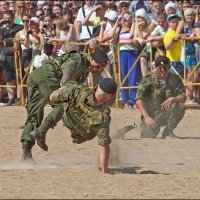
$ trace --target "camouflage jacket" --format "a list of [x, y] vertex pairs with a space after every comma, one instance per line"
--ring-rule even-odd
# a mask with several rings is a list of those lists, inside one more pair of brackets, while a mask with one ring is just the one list
[[51, 85], [58, 85], [63, 84], [68, 81], [70, 80], [72, 74], [75, 75], [76, 80], [79, 84], [84, 82], [86, 79], [89, 73], [89, 69], [90, 63], [88, 59], [87, 54], [83, 54], [82, 52], [71, 52], [63, 55], [59, 57], [57, 56], [53, 58], [55, 59], [48, 59], [48, 60], [44, 62], [43, 66], [35, 70], [35, 71], [31, 73], [31, 75], [35, 83], [39, 83], [42, 81], [46, 81], [51, 88]]
[[52, 101], [55, 103], [64, 103], [65, 110], [63, 118], [64, 125], [66, 126], [73, 132], [85, 139], [89, 140], [97, 136], [99, 145], [105, 145], [110, 143], [111, 141], [109, 134], [109, 125], [111, 120], [110, 115], [110, 109], [104, 105], [97, 106], [94, 100], [94, 96], [95, 90], [82, 85], [78, 85], [76, 82], [69, 81], [62, 87], [56, 91], [53, 92], [52, 97]]
[[181, 79], [178, 75], [170, 73], [166, 81], [161, 81], [163, 80], [158, 79], [156, 72], [151, 72], [145, 76], [139, 85], [137, 92], [136, 98], [136, 102], [137, 100], [141, 100], [143, 101], [146, 108], [149, 113], [152, 114], [156, 111], [160, 110], [161, 109], [161, 105], [166, 99], [170, 97], [174, 97], [180, 95], [185, 95], [185, 89]]

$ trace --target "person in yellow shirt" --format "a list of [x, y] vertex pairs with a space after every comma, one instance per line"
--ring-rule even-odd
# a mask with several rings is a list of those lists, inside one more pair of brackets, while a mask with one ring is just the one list
[[[169, 28], [167, 32], [164, 37], [164, 43], [166, 51], [166, 55], [170, 60], [171, 64], [176, 71], [183, 77], [184, 68], [181, 62], [180, 63], [181, 47], [181, 42], [180, 37], [176, 35], [176, 31], [179, 21], [179, 16], [177, 15], [170, 15], [167, 17], [168, 25], [169, 23]], [[172, 69], [170, 69], [171, 74], [176, 72]]]

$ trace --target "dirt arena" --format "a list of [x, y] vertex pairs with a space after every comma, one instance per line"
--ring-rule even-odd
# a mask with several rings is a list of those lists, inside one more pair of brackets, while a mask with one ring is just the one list
[[[0, 107], [0, 199], [7, 198], [11, 199], [30, 198], [45, 198], [49, 199], [52, 198], [105, 199], [110, 198], [115, 199], [128, 198], [135, 199], [145, 198], [156, 199], [154, 198], [175, 199], [179, 198], [191, 199], [200, 198], [200, 135], [199, 126], [200, 112], [197, 110], [187, 110], [184, 118], [174, 133], [181, 137], [178, 139], [139, 139], [139, 128], [136, 128], [125, 135], [125, 140], [115, 139], [112, 143], [111, 174], [102, 174], [98, 168], [98, 147], [96, 139], [77, 146], [71, 142], [69, 131], [59, 123], [57, 127], [49, 132], [47, 140], [49, 147], [49, 152], [44, 152], [36, 144], [33, 149], [33, 154], [35, 159], [38, 164], [36, 166], [30, 165], [25, 165], [20, 163], [22, 151], [20, 142], [21, 130], [17, 127], [24, 123], [26, 116], [26, 110], [21, 107]], [[115, 135], [117, 129], [123, 126], [135, 123], [139, 126], [140, 120], [140, 115], [138, 110], [132, 110], [112, 109], [112, 117], [111, 134]], [[47, 114], [52, 108], [46, 108], [45, 113]]]

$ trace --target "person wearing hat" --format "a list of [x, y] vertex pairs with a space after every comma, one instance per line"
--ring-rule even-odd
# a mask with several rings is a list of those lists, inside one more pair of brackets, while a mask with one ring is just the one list
[[[192, 73], [197, 63], [196, 54], [196, 48], [194, 44], [195, 40], [194, 38], [200, 36], [199, 33], [198, 28], [194, 26], [196, 13], [194, 9], [190, 8], [186, 8], [184, 12], [184, 16], [185, 20], [182, 20], [179, 24], [176, 32], [178, 36], [187, 37], [186, 45], [185, 48], [183, 42], [182, 44], [181, 55], [180, 59], [183, 65], [185, 65], [188, 74], [187, 75], [188, 77]], [[196, 90], [197, 86], [191, 85], [190, 85], [186, 87], [186, 93], [187, 99], [186, 104], [190, 104], [197, 105], [199, 104], [193, 100], [197, 98]], [[189, 81], [190, 82], [197, 82], [198, 76], [197, 70], [196, 70], [191, 77]]]
[[[111, 110], [104, 104], [116, 94], [117, 89], [117, 85], [114, 79], [110, 78], [105, 78], [93, 89], [83, 85], [78, 85], [77, 82], [69, 81], [66, 83], [59, 89], [53, 92], [50, 97], [51, 101], [56, 104], [63, 104], [64, 108], [63, 121], [63, 125], [67, 127], [71, 131], [71, 135], [73, 143], [80, 144], [87, 141], [92, 139], [97, 136], [98, 138], [98, 145], [100, 145], [100, 161], [103, 174], [104, 173], [108, 172], [108, 164], [110, 149], [109, 144], [111, 143], [111, 139], [109, 135], [109, 126], [111, 119], [110, 114]], [[38, 134], [36, 136], [37, 141], [41, 142]], [[40, 135], [44, 137], [46, 135]]]
[[[181, 35], [177, 35], [176, 31], [179, 23], [179, 16], [174, 14], [168, 16], [167, 19], [169, 26], [169, 28], [165, 35], [163, 40], [166, 51], [166, 55], [170, 60], [171, 64], [178, 74], [183, 77], [184, 68], [181, 62], [180, 63], [181, 47], [181, 42], [180, 38], [182, 37]], [[175, 71], [171, 69], [171, 73], [175, 73]]]
[[182, 119], [185, 113], [185, 108], [184, 104], [186, 100], [185, 89], [181, 79], [178, 75], [169, 72], [170, 66], [170, 60], [165, 56], [159, 56], [155, 61], [156, 71], [150, 73], [145, 76], [139, 85], [137, 92], [136, 100], [136, 104], [142, 115], [141, 118], [141, 138], [155, 138], [159, 134], [161, 126], [166, 126], [162, 133], [163, 140], [167, 136], [172, 137], [176, 137], [173, 132], [173, 131], [177, 126]]
[[[53, 128], [56, 124], [62, 117], [63, 112], [63, 108], [62, 104], [52, 104], [49, 100], [51, 93], [67, 82], [71, 80], [75, 81], [79, 84], [85, 82], [89, 72], [96, 73], [102, 70], [106, 66], [108, 59], [106, 53], [99, 50], [94, 51], [96, 52], [92, 52], [90, 56], [81, 52], [72, 52], [64, 54], [59, 57], [55, 57], [52, 59], [47, 59], [41, 67], [35, 70], [28, 76], [27, 83], [27, 93], [28, 91], [27, 100], [27, 118], [23, 132], [21, 138], [22, 146], [23, 150], [23, 154], [22, 161], [32, 160], [31, 150], [35, 142], [34, 138], [29, 134], [32, 132], [47, 132], [49, 128]], [[44, 120], [42, 124], [44, 113], [44, 107], [48, 102], [53, 108], [53, 109]]]
[[165, 11], [166, 15], [169, 15], [176, 14], [176, 13], [178, 9], [177, 5], [175, 5], [177, 4], [171, 1], [169, 1], [165, 6]]

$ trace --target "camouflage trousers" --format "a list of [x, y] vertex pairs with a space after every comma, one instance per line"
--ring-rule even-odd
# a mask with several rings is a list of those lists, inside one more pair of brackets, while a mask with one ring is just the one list
[[31, 141], [33, 145], [35, 142], [33, 138], [32, 138], [30, 134], [33, 129], [38, 127], [41, 125], [44, 115], [44, 108], [48, 102], [53, 108], [53, 109], [48, 115], [46, 119], [52, 122], [52, 129], [56, 124], [56, 123], [62, 119], [62, 114], [63, 116], [64, 109], [62, 104], [54, 104], [54, 105], [49, 102], [49, 98], [51, 94], [53, 91], [58, 89], [57, 86], [54, 88], [48, 86], [47, 82], [43, 81], [39, 83], [38, 84], [34, 82], [33, 78], [29, 75], [27, 82], [27, 103], [26, 107], [27, 111], [27, 118], [26, 120], [24, 129], [21, 137], [21, 141], [26, 140]]
[[171, 131], [172, 131], [176, 128], [178, 124], [182, 119], [185, 113], [185, 108], [184, 104], [180, 103], [173, 103], [169, 109], [165, 111], [165, 110], [156, 111], [152, 117], [156, 125], [156, 128], [153, 129], [147, 125], [143, 116], [141, 118], [141, 138], [152, 138], [156, 137], [159, 133], [160, 131], [160, 127], [165, 126]]

